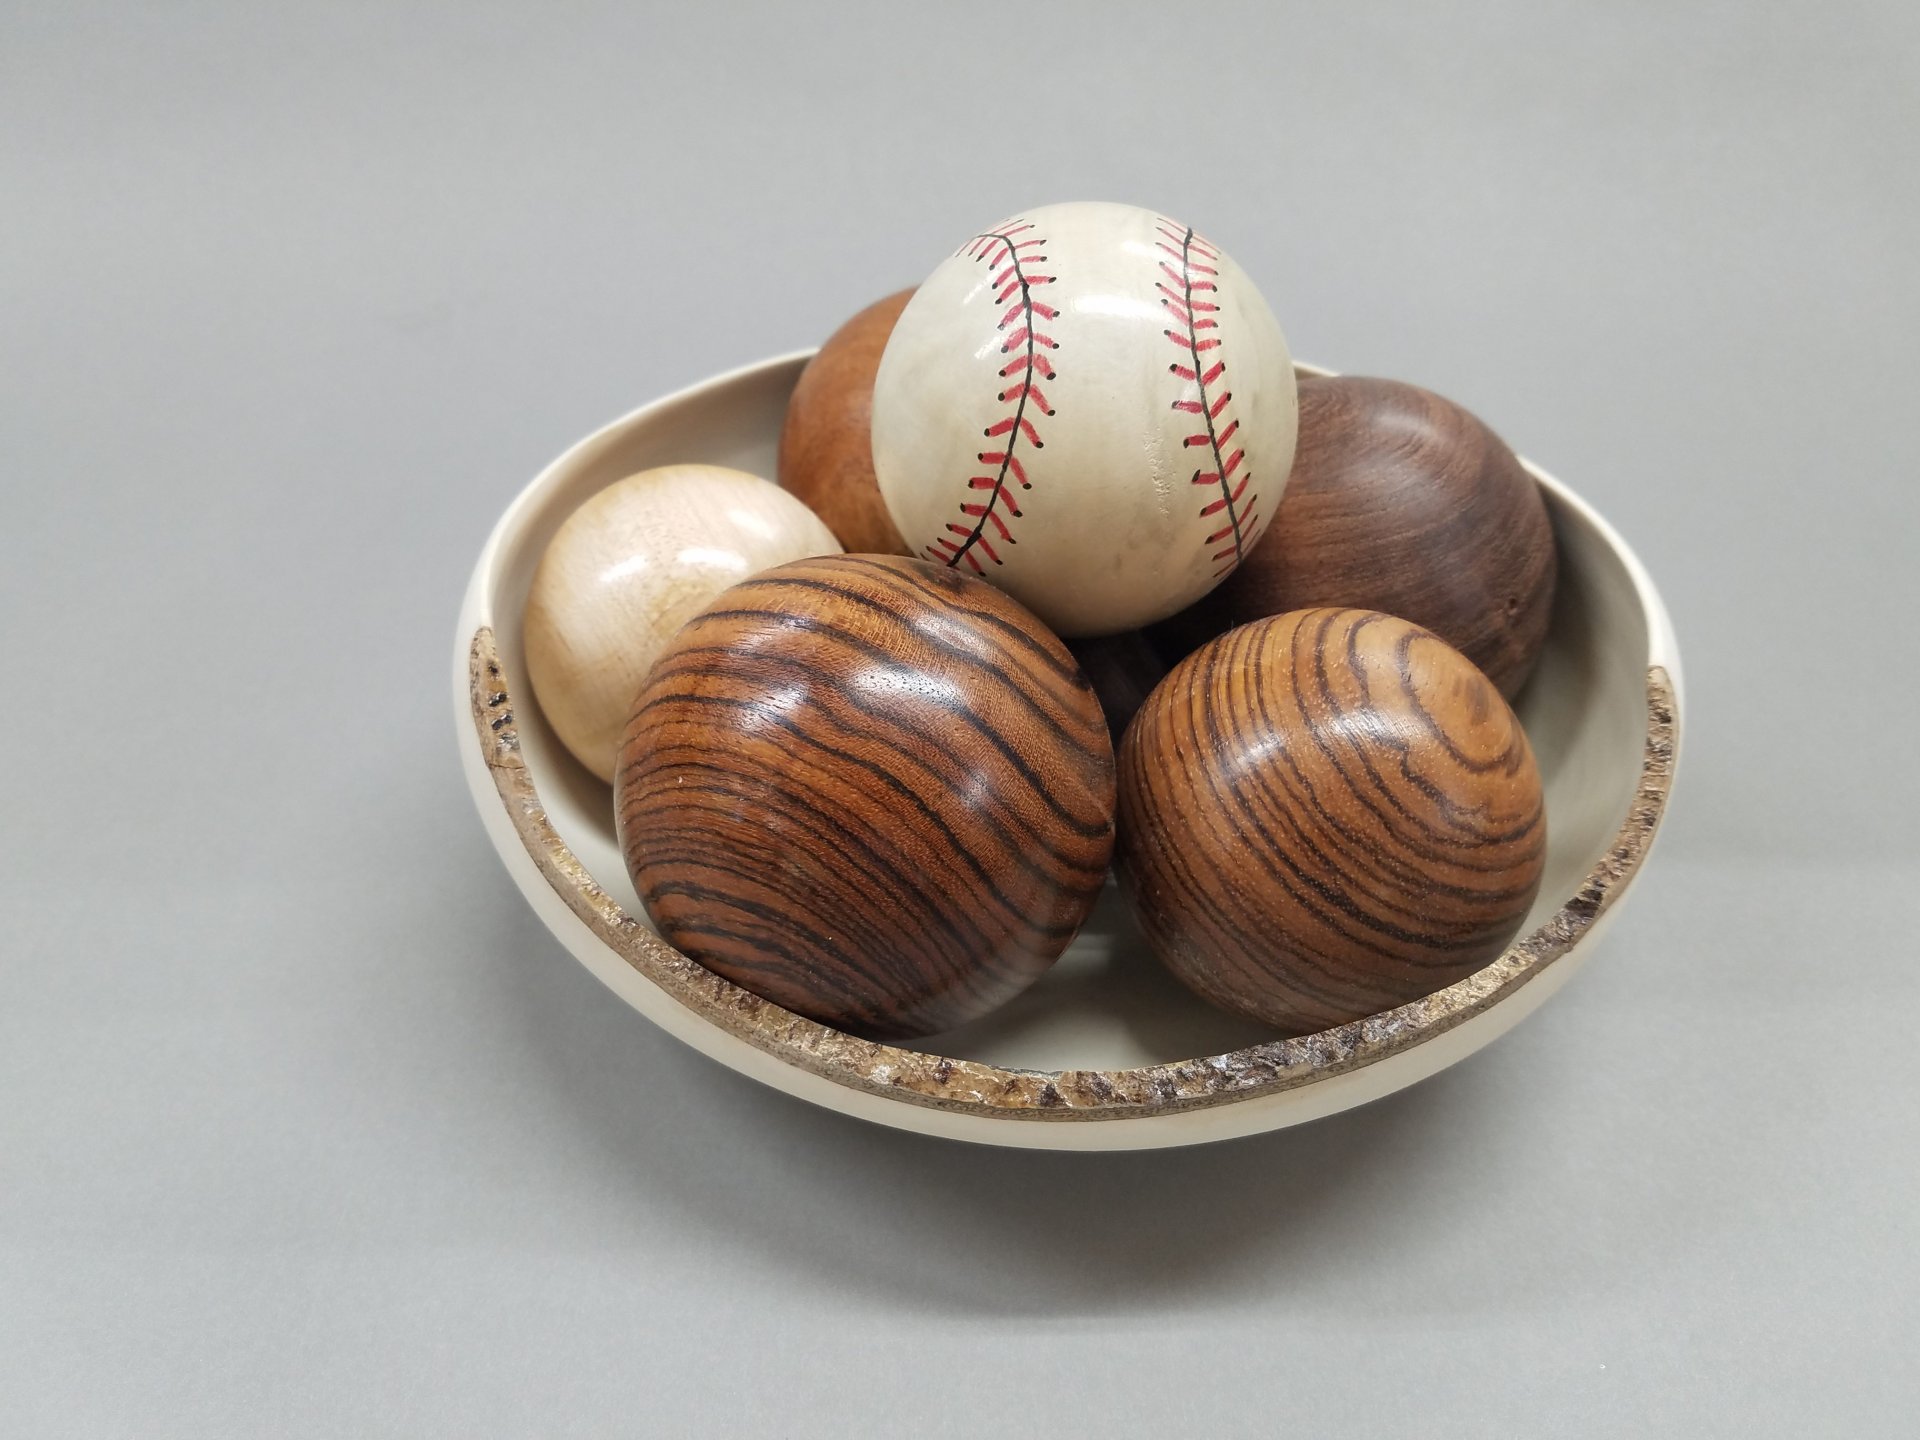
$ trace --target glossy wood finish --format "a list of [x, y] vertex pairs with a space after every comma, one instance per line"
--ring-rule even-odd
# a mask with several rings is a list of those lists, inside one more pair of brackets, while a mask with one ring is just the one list
[[1150, 943], [1171, 971], [1204, 999], [1293, 1035], [1319, 1031], [1399, 1006], [1462, 979], [1497, 957], [1520, 927], [1539, 885], [1547, 847], [1541, 781], [1524, 730], [1486, 678], [1454, 650], [1417, 625], [1373, 611], [1319, 609], [1262, 620], [1219, 637], [1178, 665], [1143, 707], [1121, 746], [1118, 869]]
[[634, 887], [664, 939], [711, 970], [792, 1011], [867, 1037], [919, 1035], [948, 1028], [992, 1010], [1045, 971], [1083, 923], [1103, 883], [1113, 840], [1114, 762], [1094, 694], [1062, 644], [1002, 592], [951, 570], [904, 557], [846, 556], [788, 564], [729, 590], [676, 637], [641, 690], [623, 743], [616, 792], [619, 839]]
[[1149, 210], [1103, 202], [1036, 207], [965, 237], [919, 288], [898, 319], [875, 378], [871, 434], [876, 475], [890, 512], [914, 553], [989, 580], [1015, 596], [1064, 637], [1114, 634], [1170, 616], [1204, 595], [1258, 543], [1288, 480], [1297, 420], [1294, 372], [1280, 327], [1261, 292], [1233, 260], [1192, 228]]
[[794, 390], [780, 435], [777, 473], [780, 484], [807, 504], [839, 539], [849, 553], [910, 554], [882, 499], [874, 473], [870, 428], [874, 380], [886, 342], [914, 290], [909, 287], [868, 306], [842, 325], [807, 364]]
[[460, 762], [491, 844], [528, 909], [609, 992], [670, 1035], [737, 1073], [824, 1108], [920, 1133], [1008, 1146], [1087, 1150], [1186, 1145], [1283, 1128], [1365, 1103], [1445, 1069], [1522, 1023], [1605, 950], [1596, 944], [1630, 899], [1664, 813], [1681, 745], [1684, 684], [1672, 630], [1657, 589], [1619, 534], [1565, 485], [1538, 473], [1561, 544], [1561, 591], [1540, 672], [1518, 706], [1540, 764], [1552, 821], [1547, 876], [1525, 931], [1496, 962], [1410, 1005], [1308, 1037], [1246, 1041], [1247, 1022], [1166, 987], [1171, 978], [1135, 946], [1136, 925], [1106, 895], [1063, 958], [1024, 994], [983, 1020], [913, 1049], [859, 1039], [754, 996], [669, 947], [648, 926], [616, 841], [611, 795], [582, 772], [542, 721], [526, 683], [519, 617], [530, 578], [550, 533], [583, 499], [626, 474], [671, 460], [703, 460], [769, 474], [787, 401], [807, 357], [789, 355], [710, 380], [636, 410], [569, 447], [501, 515], [474, 567], [459, 617], [454, 662]]
[[636, 691], [659, 650], [680, 626], [716, 594], [754, 572], [800, 557], [839, 552], [838, 541], [804, 505], [760, 477], [720, 466], [688, 464], [653, 468], [622, 479], [591, 496], [567, 518], [546, 548], [531, 584], [523, 625], [529, 674], [548, 722], [580, 763], [603, 781], [612, 781], [616, 749]]
[[1272, 528], [1235, 573], [1179, 621], [1193, 643], [1238, 624], [1300, 608], [1347, 605], [1395, 614], [1431, 629], [1475, 662], [1511, 700], [1529, 675], [1547, 634], [1557, 570], [1555, 541], [1540, 489], [1504, 442], [1470, 412], [1422, 388], [1387, 380], [1342, 376], [1299, 379], [1300, 431], [1293, 472]]

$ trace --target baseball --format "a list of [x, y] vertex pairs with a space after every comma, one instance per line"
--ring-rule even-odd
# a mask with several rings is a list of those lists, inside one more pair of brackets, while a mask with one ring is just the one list
[[895, 523], [914, 553], [1000, 585], [1065, 637], [1111, 634], [1164, 618], [1199, 599], [1235, 569], [1271, 520], [1290, 470], [1298, 425], [1295, 379], [1285, 338], [1258, 288], [1218, 247], [1185, 225], [1145, 209], [1106, 203], [1067, 203], [1031, 209], [974, 235], [935, 270], [906, 306], [882, 354], [873, 397], [872, 446], [877, 482]]

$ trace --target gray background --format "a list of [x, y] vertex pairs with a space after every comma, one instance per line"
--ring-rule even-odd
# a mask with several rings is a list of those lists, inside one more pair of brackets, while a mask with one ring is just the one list
[[[0, 655], [8, 693], [0, 901], [0, 1434], [10, 1436], [1377, 1433], [1472, 1435], [1911, 1433], [1916, 1377], [1916, 885], [1915, 250], [1920, 14], [1910, 3], [999, 6], [25, 6], [0, 21]], [[860, 304], [920, 276], [983, 216], [1076, 196], [1127, 199], [1190, 217], [1258, 276], [1303, 357], [1421, 381], [1468, 404], [1591, 498], [1637, 546], [1670, 598], [1689, 665], [1691, 716], [1676, 812], [1636, 899], [1577, 984], [1508, 1040], [1414, 1092], [1302, 1130], [1195, 1151], [1103, 1158], [992, 1153], [871, 1129], [756, 1088], [654, 1032], [559, 950], [506, 883], [459, 780], [445, 682], [453, 619], [470, 562], [504, 502], [558, 449], [636, 403], [733, 364], [815, 342]]]

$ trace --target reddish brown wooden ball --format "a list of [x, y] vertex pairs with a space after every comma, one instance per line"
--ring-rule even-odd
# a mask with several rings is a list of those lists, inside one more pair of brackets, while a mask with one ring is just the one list
[[1176, 666], [1138, 714], [1121, 747], [1117, 868], [1149, 940], [1166, 966], [1203, 999], [1291, 1034], [1311, 1033], [1405, 1004], [1463, 978], [1498, 956], [1522, 923], [1541, 880], [1546, 834], [1540, 779], [1526, 736], [1506, 702], [1471, 663], [1424, 628], [1374, 611], [1319, 609], [1261, 620], [1218, 637]]
[[1195, 640], [1265, 616], [1322, 606], [1369, 608], [1401, 616], [1434, 631], [1480, 667], [1508, 699], [1516, 695], [1533, 667], [1547, 634], [1557, 571], [1556, 545], [1540, 488], [1503, 441], [1470, 412], [1426, 390], [1386, 379], [1301, 377], [1299, 441], [1290, 480], [1269, 531], [1228, 579], [1186, 613], [1182, 622]]
[[836, 331], [803, 370], [789, 403], [778, 447], [777, 481], [813, 509], [849, 552], [903, 554], [911, 552], [894, 524], [878, 488], [872, 458], [870, 423], [874, 381], [884, 347], [902, 310], [914, 292], [911, 288], [886, 297], [858, 313]]
[[1045, 971], [1081, 926], [1103, 884], [1113, 841], [1114, 761], [1096, 698], [1063, 645], [1003, 591], [944, 567], [901, 557], [839, 556], [780, 565], [729, 589], [678, 634], [640, 689], [622, 747], [615, 794], [620, 845], [637, 891], [663, 938], [713, 971], [796, 1012], [861, 1035], [899, 1038], [946, 1029], [994, 1009]]

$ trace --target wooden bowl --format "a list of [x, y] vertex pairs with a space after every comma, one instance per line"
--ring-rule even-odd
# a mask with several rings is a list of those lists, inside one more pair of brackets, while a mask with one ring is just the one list
[[892, 1126], [976, 1142], [1035, 1148], [1101, 1150], [1179, 1145], [1263, 1132], [1336, 1112], [1402, 1088], [1464, 1058], [1524, 1018], [1569, 978], [1620, 904], [1648, 854], [1671, 791], [1680, 733], [1681, 677], [1672, 625], [1650, 578], [1619, 536], [1574, 493], [1538, 469], [1560, 545], [1561, 573], [1550, 638], [1534, 676], [1516, 702], [1542, 769], [1551, 836], [1544, 883], [1519, 939], [1485, 968], [1417, 1002], [1318, 1034], [1282, 1040], [1201, 1004], [1152, 959], [1111, 883], [1086, 929], [1047, 975], [999, 1012], [908, 1047], [865, 1041], [799, 1017], [714, 975], [665, 944], [647, 926], [615, 842], [611, 792], [570, 757], [538, 713], [525, 672], [520, 621], [531, 577], [548, 539], [577, 505], [600, 488], [644, 467], [691, 460], [771, 475], [787, 398], [808, 356], [805, 352], [746, 367], [640, 408], [567, 450], [512, 502], [480, 553], [456, 632], [453, 680], [459, 754], [483, 821], [514, 882], [556, 937], [614, 991], [668, 1032], [737, 1070], [813, 1103]]

